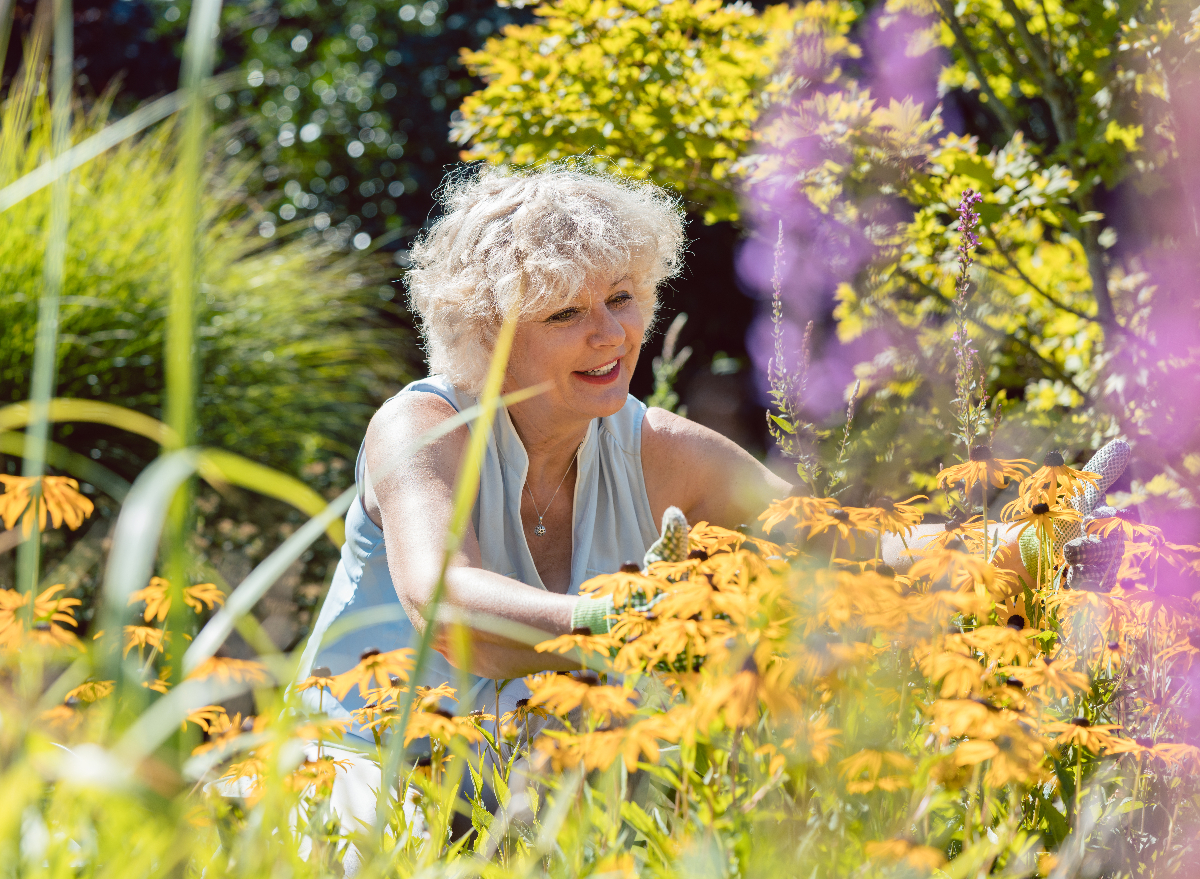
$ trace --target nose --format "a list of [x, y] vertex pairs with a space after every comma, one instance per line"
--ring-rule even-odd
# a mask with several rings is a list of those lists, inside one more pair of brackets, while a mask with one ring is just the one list
[[615, 347], [624, 343], [627, 334], [624, 326], [608, 308], [602, 306], [598, 308], [590, 308], [591, 318], [588, 337], [589, 344], [596, 348]]

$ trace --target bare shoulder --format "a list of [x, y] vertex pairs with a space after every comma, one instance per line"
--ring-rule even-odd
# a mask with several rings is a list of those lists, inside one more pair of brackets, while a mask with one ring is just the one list
[[[426, 392], [407, 392], [396, 395], [381, 406], [372, 418], [367, 430], [365, 439], [368, 462], [377, 452], [389, 450], [398, 451], [411, 444], [423, 434], [434, 429], [457, 414], [453, 406], [437, 394]], [[462, 426], [452, 431], [450, 435], [461, 433], [460, 441], [467, 435], [467, 428]], [[447, 445], [459, 445], [452, 442]]]
[[405, 392], [397, 395], [383, 405], [374, 415], [367, 429], [364, 446], [366, 464], [370, 477], [364, 491], [364, 502], [373, 519], [377, 519], [377, 504], [405, 486], [418, 491], [428, 490], [432, 483], [451, 483], [469, 435], [468, 429], [464, 424], [425, 443], [419, 442], [423, 436], [457, 414], [453, 406], [439, 395], [425, 392]]
[[731, 527], [741, 524], [747, 516], [775, 496], [786, 492], [786, 484], [735, 442], [707, 427], [659, 408], [649, 408], [643, 421], [642, 436], [642, 460], [648, 496], [655, 516], [659, 517], [668, 505], [679, 506], [692, 522], [704, 520]]

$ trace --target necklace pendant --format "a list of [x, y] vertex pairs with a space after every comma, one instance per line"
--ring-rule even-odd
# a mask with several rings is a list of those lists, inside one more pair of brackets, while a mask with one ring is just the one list
[[534, 535], [541, 536], [545, 534], [547, 530], [544, 525], [540, 523], [534, 527]]

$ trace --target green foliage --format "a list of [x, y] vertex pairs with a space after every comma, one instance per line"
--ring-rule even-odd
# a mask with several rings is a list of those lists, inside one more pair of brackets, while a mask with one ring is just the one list
[[[408, 338], [402, 331], [380, 326], [375, 318], [382, 292], [390, 294], [386, 274], [372, 257], [339, 257], [312, 235], [290, 236], [275, 245], [264, 242], [255, 230], [261, 219], [239, 190], [248, 168], [227, 161], [210, 164], [202, 243], [201, 284], [205, 300], [198, 306], [199, 443], [236, 448], [262, 463], [294, 472], [321, 450], [351, 456], [374, 403], [407, 376]], [[141, 139], [126, 143], [77, 170], [71, 177], [72, 212], [67, 249], [56, 396], [113, 401], [161, 417], [164, 313], [172, 260], [174, 127], [167, 125]], [[43, 237], [49, 198], [44, 190], [0, 215], [0, 383], [4, 403], [26, 399], [41, 278]], [[32, 106], [27, 143], [16, 165], [5, 170], [0, 186], [34, 169], [47, 157], [49, 137], [49, 107], [41, 98]], [[100, 128], [106, 115], [103, 106], [75, 123], [75, 141]], [[27, 123], [10, 103], [3, 119], [4, 136], [14, 137]]]
[[653, 358], [652, 367], [655, 381], [652, 393], [645, 401], [647, 406], [659, 407], [686, 417], [687, 406], [679, 406], [679, 397], [674, 388], [679, 373], [692, 354], [692, 348], [687, 346], [676, 351], [679, 336], [687, 320], [687, 314], [681, 312], [673, 320], [664, 337], [662, 354]]
[[463, 157], [521, 165], [589, 152], [601, 166], [610, 163], [626, 175], [674, 187], [686, 195], [694, 210], [702, 209], [707, 222], [738, 217], [732, 167], [751, 142], [754, 120], [775, 90], [771, 76], [780, 55], [802, 25], [825, 36], [831, 46], [842, 46], [850, 15], [836, 3], [812, 3], [798, 7], [772, 6], [760, 13], [740, 3], [724, 6], [717, 0], [683, 0], [668, 4], [635, 0], [615, 4], [596, 0], [558, 0], [537, 7], [537, 23], [506, 28], [502, 37], [489, 39], [483, 50], [463, 54], [467, 69], [484, 79], [486, 87], [465, 99], [451, 137], [467, 147]]

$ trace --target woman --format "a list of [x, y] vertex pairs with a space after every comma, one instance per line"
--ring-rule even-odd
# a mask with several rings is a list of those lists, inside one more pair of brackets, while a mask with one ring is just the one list
[[[467, 670], [452, 668], [450, 645], [437, 636], [438, 653], [421, 683], [457, 682], [466, 670], [472, 689], [456, 710], [478, 705], [506, 712], [529, 693], [518, 678], [533, 672], [573, 667], [565, 658], [535, 652], [528, 638], [505, 636], [505, 630], [556, 636], [583, 624], [604, 628], [604, 607], [577, 594], [581, 582], [644, 556], [667, 506], [678, 506], [691, 523], [703, 520], [730, 527], [749, 521], [790, 487], [733, 442], [710, 430], [660, 409], [648, 409], [627, 392], [657, 306], [658, 285], [678, 272], [685, 240], [677, 201], [659, 188], [555, 165], [523, 174], [476, 168], [450, 180], [439, 195], [445, 213], [413, 246], [407, 282], [413, 312], [419, 320], [432, 375], [405, 388], [378, 411], [368, 429], [355, 472], [361, 495], [347, 517], [347, 541], [332, 587], [313, 632], [305, 667], [326, 666], [335, 674], [354, 666], [364, 648], [390, 650], [416, 643], [440, 573], [455, 481], [470, 430], [461, 427], [413, 454], [404, 454], [414, 439], [476, 403], [503, 315], [515, 308], [520, 316], [502, 389], [506, 392], [543, 385], [544, 392], [499, 412], [492, 427], [471, 526], [448, 574], [442, 616], [473, 621]], [[360, 612], [386, 620], [327, 644], [323, 638], [333, 621]], [[362, 704], [352, 693], [335, 712]]]

